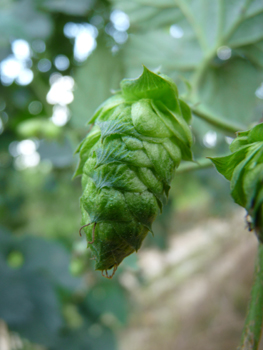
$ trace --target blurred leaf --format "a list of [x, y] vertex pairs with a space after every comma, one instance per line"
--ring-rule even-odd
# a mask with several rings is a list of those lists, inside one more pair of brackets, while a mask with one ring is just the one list
[[73, 0], [75, 1], [67, 0], [42, 0], [41, 3], [42, 7], [47, 10], [56, 12], [60, 12], [71, 15], [78, 15], [83, 16], [89, 10], [90, 10], [95, 1], [91, 0]]
[[116, 350], [115, 338], [113, 333], [108, 329], [99, 324], [89, 324], [85, 323], [80, 329], [74, 330], [67, 329], [60, 333], [55, 340], [49, 350], [71, 350], [75, 349], [82, 350]]
[[199, 98], [201, 102], [199, 106], [200, 110], [205, 105], [209, 106], [209, 110], [222, 116], [226, 119], [230, 119], [242, 122], [248, 125], [256, 118], [259, 119], [259, 112], [254, 116], [254, 110], [259, 100], [254, 93], [262, 81], [263, 77], [263, 71], [252, 65], [250, 62], [240, 58], [235, 58], [223, 64], [223, 66], [211, 68], [205, 73], [199, 92]]
[[219, 173], [221, 173], [226, 179], [230, 181], [233, 174], [233, 172], [235, 168], [244, 158], [249, 148], [249, 146], [247, 146], [247, 147], [227, 156], [221, 157], [215, 157], [211, 159], [210, 157], [210, 159], [214, 164]]
[[[248, 124], [253, 120], [259, 119], [263, 106], [256, 108], [260, 101], [254, 93], [263, 80], [262, 58], [263, 18], [263, 2], [256, 0], [252, 1], [236, 0], [230, 2], [226, 0], [185, 1], [181, 0], [173, 1], [132, 1], [114, 0], [114, 6], [127, 12], [131, 20], [130, 37], [124, 48], [124, 59], [127, 77], [137, 74], [139, 65], [144, 64], [152, 70], [161, 65], [164, 72], [170, 74], [177, 79], [180, 75], [185, 76], [193, 87], [188, 96], [192, 103], [198, 103], [200, 108], [215, 113], [222, 118], [244, 121]], [[221, 55], [220, 50], [229, 49], [227, 56]], [[173, 21], [167, 11], [174, 14]]]
[[182, 13], [179, 9], [175, 7], [175, 3], [174, 0], [160, 1], [161, 0], [153, 1], [118, 1], [113, 1], [113, 2], [117, 8], [122, 10], [128, 14], [132, 30], [136, 28], [143, 29], [150, 29], [157, 28], [163, 26], [167, 26], [173, 24], [177, 19], [182, 17]]
[[54, 124], [52, 121], [45, 118], [37, 117], [35, 117], [35, 118], [23, 121], [18, 125], [17, 130], [18, 134], [25, 138], [35, 137], [38, 138], [53, 139], [58, 137], [61, 133], [62, 129]]
[[104, 314], [113, 314], [122, 324], [126, 324], [128, 314], [126, 297], [125, 292], [123, 288], [117, 284], [110, 284], [106, 282], [102, 282], [90, 290], [86, 298], [85, 303], [89, 310], [93, 313], [98, 317]]
[[39, 12], [36, 8], [36, 3], [32, 0], [23, 0], [19, 1], [9, 1], [6, 6], [1, 6], [0, 17], [0, 46], [10, 44], [10, 35], [14, 38], [23, 38], [29, 40], [33, 38], [40, 38], [45, 39], [51, 34], [53, 27], [52, 21], [47, 13]]
[[250, 130], [248, 134], [248, 141], [249, 143], [258, 142], [263, 142], [263, 123], [257, 125]]
[[[0, 283], [0, 316], [9, 324], [10, 328], [17, 331], [26, 337], [33, 341], [48, 345], [51, 344], [51, 338], [58, 330], [62, 325], [62, 319], [60, 311], [59, 301], [56, 293], [55, 286], [71, 290], [75, 290], [80, 284], [80, 280], [71, 276], [68, 271], [69, 263], [69, 256], [63, 248], [59, 244], [48, 242], [40, 238], [28, 237], [17, 239], [1, 229], [0, 234], [0, 272], [1, 276]], [[14, 267], [10, 263], [10, 255], [13, 252], [19, 252], [23, 258], [22, 265]]]
[[70, 105], [72, 112], [71, 124], [75, 127], [83, 128], [83, 127], [90, 119], [99, 105], [106, 99], [111, 96], [111, 89], [119, 89], [119, 83], [123, 76], [122, 69], [122, 64], [120, 55], [113, 56], [109, 49], [100, 44], [93, 54], [88, 59], [86, 63], [76, 71], [75, 80], [76, 86], [73, 103]]
[[43, 271], [45, 276], [47, 276], [51, 280], [53, 284], [71, 290], [75, 290], [80, 284], [80, 280], [77, 278], [72, 276], [69, 271], [70, 257], [66, 251], [61, 244], [44, 240], [44, 239], [32, 237], [25, 237], [19, 245], [20, 251], [24, 254], [25, 260], [24, 264], [21, 269], [21, 272], [26, 271], [30, 272], [34, 272]]

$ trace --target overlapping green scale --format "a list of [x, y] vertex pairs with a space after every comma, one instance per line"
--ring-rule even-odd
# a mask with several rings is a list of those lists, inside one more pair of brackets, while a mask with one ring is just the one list
[[221, 157], [211, 158], [217, 169], [223, 176], [230, 181], [231, 194], [236, 203], [245, 208], [249, 216], [248, 222], [250, 229], [254, 229], [261, 242], [263, 242], [263, 123], [260, 123], [250, 130], [238, 133], [237, 137], [230, 146], [231, 154], [225, 157]]
[[155, 74], [144, 67], [142, 75], [137, 79], [132, 80], [126, 79], [121, 82], [121, 90], [102, 104], [95, 113], [90, 122], [93, 126], [87, 136], [80, 145], [77, 151], [80, 156], [80, 162], [75, 175], [82, 175], [83, 194], [80, 201], [83, 225], [90, 225], [83, 228], [87, 236], [88, 246], [92, 251], [96, 264], [96, 269], [104, 271], [117, 267], [125, 257], [138, 250], [148, 232], [152, 230], [151, 225], [167, 200], [172, 177], [181, 160], [192, 160], [191, 146], [192, 136], [188, 125], [191, 120], [191, 112], [188, 106], [178, 98], [177, 88], [170, 78], [160, 74]]

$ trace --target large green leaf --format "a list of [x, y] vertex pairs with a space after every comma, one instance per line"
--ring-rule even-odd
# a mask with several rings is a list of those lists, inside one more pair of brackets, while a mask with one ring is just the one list
[[36, 5], [33, 0], [23, 0], [18, 2], [16, 1], [6, 1], [5, 6], [1, 5], [0, 18], [0, 46], [4, 45], [9, 46], [10, 44], [10, 37], [16, 38], [20, 38], [22, 37], [28, 40], [36, 38], [40, 38], [45, 39], [50, 35], [53, 29], [53, 24], [48, 14], [41, 12], [36, 9]]
[[32, 341], [47, 345], [52, 345], [52, 340], [63, 324], [59, 299], [57, 292], [56, 287], [65, 288], [69, 291], [74, 291], [79, 285], [80, 280], [71, 276], [69, 272], [69, 255], [61, 245], [46, 241], [40, 238], [30, 237], [22, 237], [19, 239], [0, 229], [0, 273], [1, 277], [0, 282], [0, 317], [8, 323], [9, 327]]
[[[214, 113], [222, 118], [241, 121], [247, 125], [252, 121], [260, 118], [263, 106], [257, 107], [260, 101], [255, 94], [263, 79], [262, 43], [263, 35], [263, 2], [259, 0], [206, 0], [202, 1], [194, 0], [155, 1], [137, 0], [130, 1], [114, 0], [113, 2], [115, 7], [124, 11], [130, 16], [131, 23], [129, 39], [124, 49], [124, 54], [127, 76], [138, 73], [138, 68], [143, 63], [151, 69], [162, 66], [162, 70], [176, 78], [183, 76], [189, 80], [192, 87], [187, 99], [193, 103], [198, 103], [198, 108]], [[170, 35], [169, 30], [172, 24], [179, 35]], [[228, 51], [224, 57], [224, 51], [225, 47]]]
[[90, 9], [94, 2], [93, 0], [73, 0], [75, 1], [67, 0], [40, 0], [41, 2], [42, 7], [46, 10], [54, 12], [61, 12], [70, 15], [82, 16], [87, 13]]

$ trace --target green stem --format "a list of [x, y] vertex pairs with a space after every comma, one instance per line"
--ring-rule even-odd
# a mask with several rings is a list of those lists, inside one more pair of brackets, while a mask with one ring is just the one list
[[209, 159], [205, 158], [201, 158], [193, 162], [185, 163], [181, 164], [177, 170], [176, 169], [176, 174], [179, 174], [188, 172], [196, 170], [204, 169], [208, 168], [213, 167], [213, 163]]
[[204, 112], [192, 107], [192, 111], [195, 115], [211, 124], [212, 125], [226, 132], [227, 134], [231, 136], [235, 136], [235, 132], [245, 130], [244, 126], [238, 123], [227, 121], [210, 113]]
[[259, 343], [262, 329], [263, 317], [263, 244], [260, 243], [258, 247], [258, 252], [256, 264], [255, 269], [255, 278], [253, 286], [251, 292], [251, 296], [248, 308], [248, 310], [242, 335], [240, 344], [237, 350], [257, 350]]

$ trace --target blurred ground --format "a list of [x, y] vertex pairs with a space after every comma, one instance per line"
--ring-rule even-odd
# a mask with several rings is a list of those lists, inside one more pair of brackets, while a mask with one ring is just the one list
[[[256, 253], [257, 241], [251, 232], [248, 232], [245, 226], [244, 211], [238, 210], [231, 219], [224, 222], [218, 219], [209, 219], [193, 229], [178, 236], [171, 236], [169, 250], [164, 252], [151, 249], [140, 253], [140, 264], [147, 282], [144, 286], [139, 288], [132, 276], [124, 275], [122, 281], [131, 291], [134, 305], [127, 328], [119, 333], [119, 350], [155, 350], [160, 349], [171, 350], [175, 349], [186, 350], [216, 350], [235, 349], [238, 344], [243, 326], [250, 289], [253, 279], [254, 261]], [[263, 342], [259, 348], [263, 350]]]

